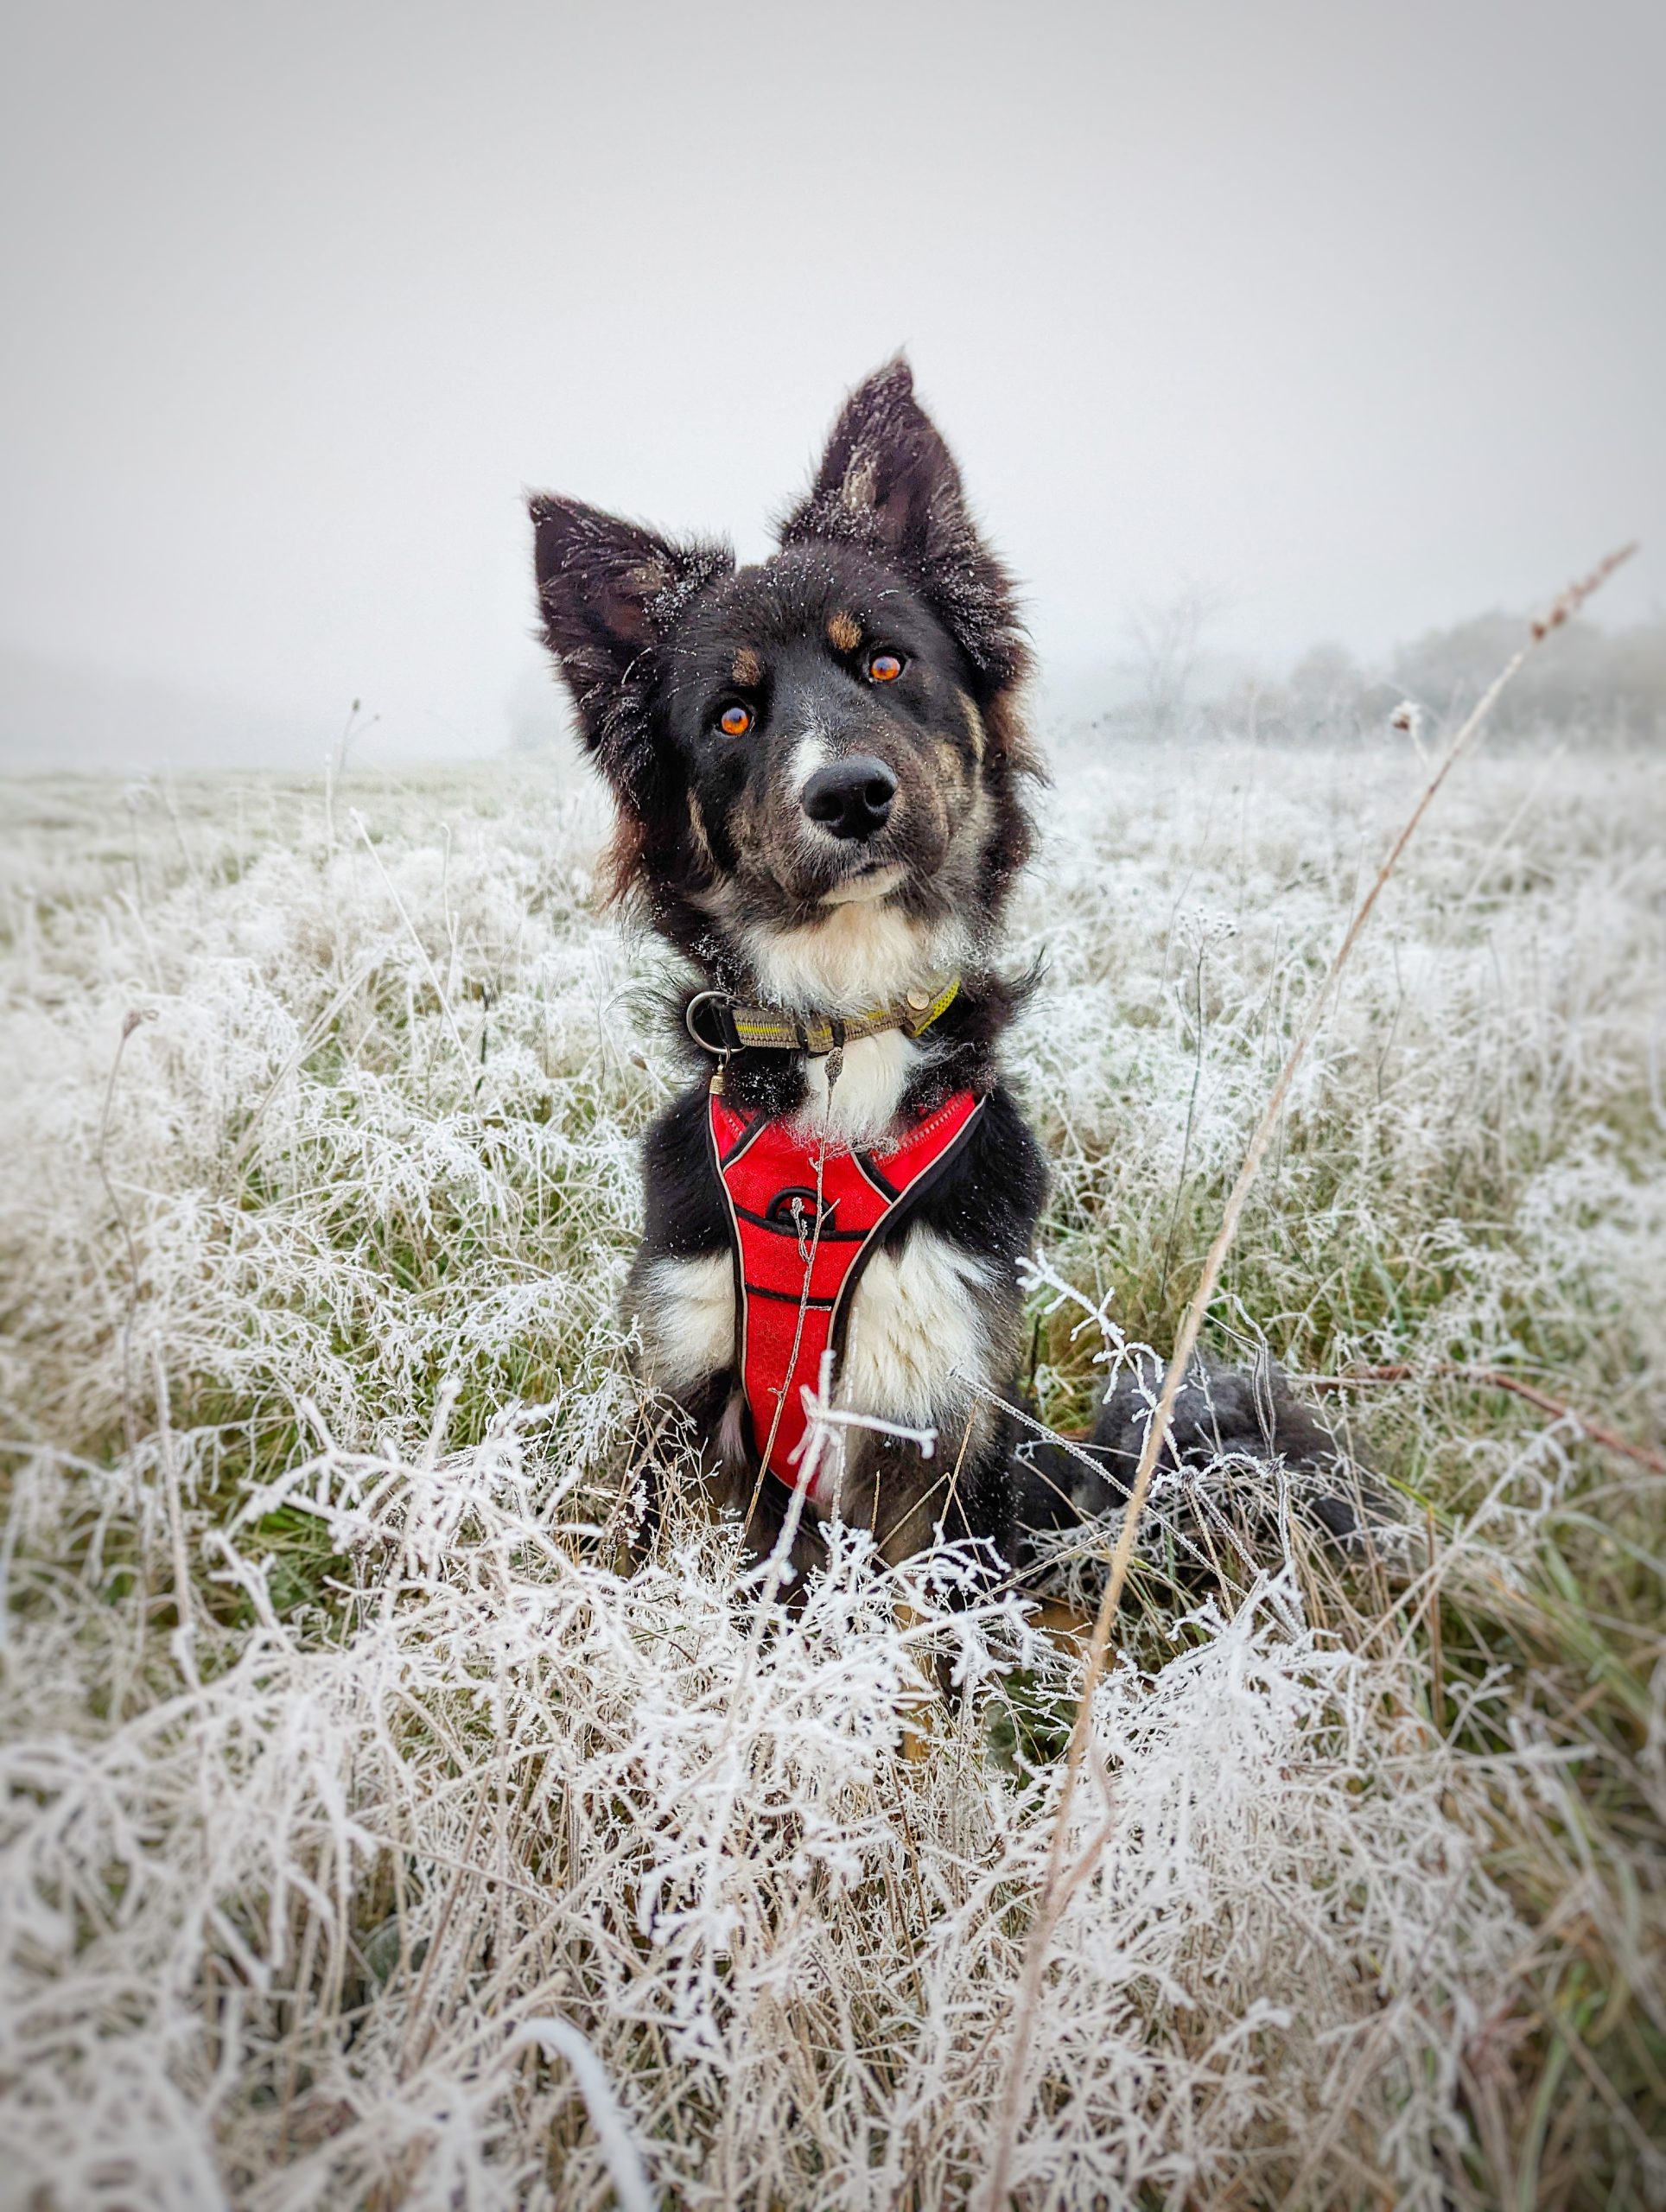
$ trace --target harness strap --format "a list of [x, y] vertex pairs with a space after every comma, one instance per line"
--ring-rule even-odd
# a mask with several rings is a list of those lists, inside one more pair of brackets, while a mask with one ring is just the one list
[[787, 1120], [741, 1113], [715, 1092], [708, 1101], [712, 1164], [724, 1193], [730, 1226], [736, 1295], [736, 1357], [754, 1457], [768, 1449], [768, 1470], [791, 1486], [799, 1479], [793, 1463], [807, 1425], [802, 1392], [817, 1382], [823, 1351], [843, 1353], [855, 1292], [864, 1268], [886, 1236], [919, 1201], [968, 1140], [984, 1105], [971, 1091], [960, 1091], [891, 1146], [855, 1152], [807, 1135]]

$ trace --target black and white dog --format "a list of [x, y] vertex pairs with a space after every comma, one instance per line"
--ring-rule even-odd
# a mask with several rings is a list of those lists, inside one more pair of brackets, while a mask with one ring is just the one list
[[[1061, 1458], [1045, 1483], [1017, 1457], [1008, 1415], [1021, 1360], [1018, 1263], [1030, 1249], [1047, 1180], [1040, 1149], [1001, 1073], [998, 1046], [1026, 988], [999, 968], [1002, 913], [1033, 843], [1026, 797], [1041, 772], [1020, 708], [1028, 658], [1011, 581], [971, 520], [955, 463], [898, 359], [857, 388], [842, 411], [808, 496], [787, 517], [771, 558], [741, 569], [720, 543], [675, 543], [568, 499], [531, 500], [542, 629], [618, 807], [611, 883], [694, 968], [684, 1011], [702, 1074], [652, 1124], [645, 1143], [645, 1225], [630, 1285], [650, 1384], [687, 1412], [718, 1495], [751, 1514], [754, 1541], [769, 1541], [796, 1486], [809, 1532], [831, 1514], [868, 1526], [893, 1561], [947, 1537], [977, 1536], [1017, 1562], [1034, 1527], [1112, 1503], [1122, 1491], [1123, 1402], [1102, 1416], [1104, 1478]], [[1237, 1395], [1243, 1437], [1224, 1439], [1207, 1405], [1183, 1406], [1176, 1446], [1229, 1444], [1260, 1455], [1318, 1440], [1281, 1393]], [[929, 1459], [913, 1438], [846, 1426], [842, 1453], [805, 1454], [804, 1390], [830, 1375], [834, 1405], [940, 1440]]]

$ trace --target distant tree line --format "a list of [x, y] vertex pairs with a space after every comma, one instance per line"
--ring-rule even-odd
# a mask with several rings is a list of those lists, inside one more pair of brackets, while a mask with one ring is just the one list
[[[1523, 641], [1524, 618], [1497, 612], [1428, 632], [1393, 653], [1385, 671], [1373, 675], [1338, 645], [1320, 645], [1306, 654], [1283, 682], [1242, 677], [1208, 709], [1210, 720], [1237, 734], [1298, 742], [1334, 743], [1378, 733], [1402, 702], [1409, 700], [1440, 724], [1466, 713]], [[1638, 740], [1666, 736], [1666, 614], [1612, 632], [1577, 619], [1550, 638], [1518, 673], [1493, 710], [1493, 727], [1517, 734], [1580, 731], [1599, 737]]]

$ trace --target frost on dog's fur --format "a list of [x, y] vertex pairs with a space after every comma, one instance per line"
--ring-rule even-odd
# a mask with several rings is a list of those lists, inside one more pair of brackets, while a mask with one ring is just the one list
[[[630, 1029], [626, 961], [588, 909], [600, 812], [493, 778], [359, 798], [369, 839], [311, 792], [134, 796], [54, 788], [10, 865], [4, 1096], [8, 1627], [1, 1670], [0, 2107], [7, 2201], [55, 2207], [603, 2205], [614, 2183], [585, 2083], [522, 2029], [554, 2019], [586, 2039], [649, 2187], [671, 2205], [958, 2206], [982, 2166], [1055, 1777], [1045, 1726], [1075, 1668], [953, 1557], [880, 1577], [860, 1532], [765, 1623], [729, 1535], [670, 1517], [634, 1573], [621, 1543], [640, 1407], [614, 1314], [633, 1217], [633, 1132], [662, 1095], [651, 1048]], [[1572, 1795], [1607, 1754], [1593, 1738], [1574, 1763], [1511, 1653], [1446, 1678], [1443, 1726], [1430, 1709], [1427, 1584], [1350, 1618], [1293, 1554], [1148, 1620], [1102, 1689], [1077, 1841], [1097, 1853], [1060, 1926], [1014, 2174], [1026, 2207], [1337, 2200], [1427, 2207], [1523, 2183], [1531, 2105], [1498, 2101], [1561, 1982], [1533, 1980], [1567, 1938], [1647, 1980], [1657, 1906]], [[1646, 1012], [1657, 983], [1658, 799], [1626, 765], [1587, 764], [1584, 792], [1536, 804], [1536, 764], [1476, 763], [1321, 1040], [1237, 1289], [1301, 1360], [1505, 1360], [1525, 1341], [1631, 1393], [1613, 1420], [1642, 1434], [1662, 1412], [1661, 1167], [1650, 1121]], [[1021, 1036], [1020, 1067], [1060, 1179], [1048, 1263], [1118, 1316], [1141, 1267], [1184, 1258], [1192, 1194], [1231, 1165], [1270, 1050], [1351, 896], [1354, 856], [1400, 770], [1231, 753], [1078, 766], [1021, 930], [1052, 946], [1053, 984]], [[1563, 1425], [1539, 1433], [1429, 1388], [1363, 1413], [1368, 1444], [1419, 1439], [1411, 1463], [1440, 1505], [1449, 1577], [1529, 1608], [1536, 1546], [1579, 1513], [1636, 1540], [1635, 1495]], [[1625, 1785], [1659, 1798], [1666, 1680], [1644, 1677]], [[1062, 1317], [1042, 1352], [1044, 1402], [1080, 1393]], [[1400, 1319], [1340, 1265], [1360, 1251], [1398, 1269]], [[1566, 1876], [1532, 1927], [1523, 1862], [1540, 1849]], [[1588, 2100], [1646, 2202], [1642, 2158], [1593, 2090]], [[964, 1693], [951, 1708], [933, 1690], [938, 1654]], [[924, 1760], [900, 1756], [905, 1723], [932, 1738]]]

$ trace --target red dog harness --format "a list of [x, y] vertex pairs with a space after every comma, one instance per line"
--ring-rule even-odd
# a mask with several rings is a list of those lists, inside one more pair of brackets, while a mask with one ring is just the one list
[[890, 1147], [860, 1152], [823, 1145], [785, 1120], [741, 1114], [718, 1094], [709, 1097], [709, 1112], [713, 1163], [727, 1198], [735, 1265], [739, 1365], [756, 1454], [768, 1453], [769, 1470], [791, 1485], [799, 1480], [792, 1461], [807, 1426], [801, 1391], [817, 1382], [823, 1351], [843, 1351], [856, 1283], [885, 1230], [916, 1204], [966, 1140], [983, 1105], [970, 1091], [960, 1091]]

